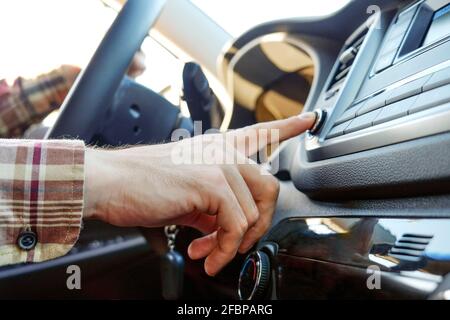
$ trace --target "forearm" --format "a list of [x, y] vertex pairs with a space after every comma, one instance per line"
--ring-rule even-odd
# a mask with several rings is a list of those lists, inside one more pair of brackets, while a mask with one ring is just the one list
[[[245, 253], [263, 236], [271, 225], [279, 190], [279, 181], [247, 157], [258, 151], [262, 141], [273, 143], [293, 137], [312, 127], [316, 118], [315, 114], [306, 113], [300, 116], [274, 122], [260, 124], [226, 134], [207, 135], [172, 143], [115, 150], [86, 149], [81, 141], [34, 141], [0, 140], [0, 204], [2, 221], [0, 225], [0, 264], [16, 263], [26, 261], [41, 261], [57, 257], [68, 252], [77, 239], [80, 231], [81, 219], [98, 219], [117, 226], [159, 227], [172, 224], [193, 227], [206, 234], [190, 244], [188, 251], [190, 257], [194, 259], [205, 258], [205, 271], [213, 276], [232, 259], [237, 252]], [[26, 249], [21, 242], [21, 234], [31, 231], [38, 243]], [[247, 144], [251, 136], [256, 140]]]

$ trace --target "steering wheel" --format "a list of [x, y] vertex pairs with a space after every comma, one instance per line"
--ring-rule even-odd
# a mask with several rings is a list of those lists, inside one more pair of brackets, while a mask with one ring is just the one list
[[128, 0], [116, 18], [88, 64], [77, 79], [64, 101], [62, 105], [60, 114], [54, 126], [49, 131], [46, 138], [76, 137], [89, 143], [98, 127], [98, 120], [106, 113], [116, 91], [119, 86], [128, 67], [134, 55], [147, 35], [150, 29], [155, 23], [167, 0]]

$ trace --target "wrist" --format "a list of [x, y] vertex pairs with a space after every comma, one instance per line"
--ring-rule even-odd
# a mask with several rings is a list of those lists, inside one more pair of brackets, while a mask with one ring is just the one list
[[111, 158], [105, 153], [112, 153], [109, 151], [102, 150], [100, 149], [86, 148], [85, 155], [85, 163], [84, 200], [83, 219], [94, 219], [105, 220], [102, 208], [105, 202], [101, 200], [105, 194], [109, 194], [110, 190], [111, 182], [107, 181], [111, 178], [111, 172], [115, 172], [107, 169], [111, 164], [109, 160]]

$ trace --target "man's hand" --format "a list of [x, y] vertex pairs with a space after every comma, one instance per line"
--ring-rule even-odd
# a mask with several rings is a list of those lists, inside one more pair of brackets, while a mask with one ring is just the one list
[[[99, 219], [118, 226], [132, 226], [155, 227], [174, 224], [193, 227], [203, 232], [204, 236], [192, 241], [187, 252], [192, 259], [200, 259], [205, 257], [205, 272], [210, 275], [216, 275], [238, 252], [245, 253], [263, 236], [270, 226], [279, 190], [278, 180], [269, 174], [263, 174], [262, 168], [246, 157], [257, 151], [266, 144], [282, 141], [298, 135], [311, 127], [315, 119], [314, 113], [306, 113], [300, 116], [278, 121], [259, 124], [224, 134], [204, 135], [172, 143], [116, 150], [88, 149], [86, 153], [86, 180], [84, 217]], [[192, 163], [178, 164], [177, 155], [186, 158], [186, 152], [189, 159], [193, 159]], [[211, 158], [218, 159], [228, 159], [222, 163], [210, 162]], [[249, 137], [257, 137], [256, 143], [248, 142]]]

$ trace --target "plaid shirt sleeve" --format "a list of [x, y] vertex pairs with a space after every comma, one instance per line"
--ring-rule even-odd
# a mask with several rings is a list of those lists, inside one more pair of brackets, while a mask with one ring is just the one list
[[[0, 139], [0, 265], [4, 265], [25, 262], [38, 262], [58, 257], [67, 253], [78, 239], [81, 225], [83, 205], [84, 163], [84, 142], [76, 140], [24, 140]], [[31, 245], [24, 248], [22, 241], [24, 234], [33, 235], [32, 239], [25, 239], [25, 245]]]
[[54, 110], [59, 108], [81, 69], [73, 66], [65, 65], [57, 69], [32, 79], [17, 78], [11, 87], [5, 80], [0, 80], [0, 138], [13, 137], [20, 137], [29, 126], [40, 121], [47, 115]]

